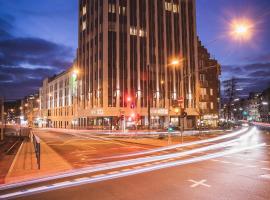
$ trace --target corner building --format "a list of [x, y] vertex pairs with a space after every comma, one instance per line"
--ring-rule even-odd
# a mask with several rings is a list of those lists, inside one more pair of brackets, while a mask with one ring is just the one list
[[[80, 127], [116, 127], [121, 123], [120, 116], [125, 116], [127, 126], [145, 127], [148, 123], [148, 106], [150, 106], [150, 116], [152, 128], [162, 128], [171, 122], [180, 123], [178, 119], [180, 107], [186, 111], [188, 115], [185, 121], [185, 128], [191, 128], [196, 126], [196, 119], [198, 115], [199, 93], [197, 41], [195, 0], [79, 0], [79, 28], [78, 61], [77, 66], [79, 70], [78, 119]], [[176, 66], [171, 65], [173, 58], [182, 61]], [[185, 99], [181, 104], [176, 103], [178, 99]]]

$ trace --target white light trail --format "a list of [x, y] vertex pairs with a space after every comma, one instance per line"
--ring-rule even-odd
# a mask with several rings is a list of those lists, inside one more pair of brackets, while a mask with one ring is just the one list
[[[208, 146], [187, 151], [178, 153], [169, 154], [158, 156], [152, 156], [143, 158], [139, 158], [128, 160], [112, 162], [113, 163], [107, 163], [102, 165], [98, 165], [94, 167], [90, 167], [77, 170], [74, 170], [68, 173], [65, 173], [58, 175], [50, 177], [44, 178], [12, 184], [1, 186], [0, 187], [0, 191], [12, 188], [19, 187], [36, 183], [47, 181], [79, 175], [89, 173], [113, 169], [123, 167], [140, 164], [152, 162], [162, 160], [173, 158], [181, 157], [187, 155], [193, 154], [216, 149], [229, 146], [234, 143], [242, 140], [246, 137], [249, 137], [252, 133], [254, 129], [253, 127], [252, 129], [248, 131], [245, 135], [243, 135], [239, 138], [229, 141]], [[245, 128], [241, 130], [230, 134], [218, 137], [205, 140], [203, 141], [214, 141], [230, 137], [236, 136], [248, 130], [248, 128]], [[202, 141], [198, 141], [185, 144], [175, 145], [174, 146], [178, 147], [183, 145], [187, 146], [191, 145], [200, 143], [201, 144], [203, 140]], [[166, 146], [166, 150], [168, 149]], [[160, 148], [163, 149], [165, 148]]]
[[105, 175], [86, 178], [74, 181], [67, 181], [54, 184], [47, 187], [44, 186], [30, 189], [28, 190], [11, 193], [2, 195], [0, 195], [0, 199], [8, 199], [17, 197], [22, 196], [30, 195], [31, 194], [38, 193], [55, 190], [68, 187], [78, 186], [78, 185], [94, 183], [109, 180], [128, 176], [143, 173], [170, 167], [174, 167], [192, 163], [204, 161], [232, 154], [265, 146], [265, 142], [260, 144], [255, 145], [237, 149], [229, 150], [217, 153], [207, 155], [189, 159], [171, 162], [153, 166], [151, 166], [139, 169], [132, 169], [129, 171], [123, 171], [116, 174], [111, 174]]

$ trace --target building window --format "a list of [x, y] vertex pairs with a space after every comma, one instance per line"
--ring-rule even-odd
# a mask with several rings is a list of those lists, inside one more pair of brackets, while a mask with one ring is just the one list
[[86, 22], [85, 20], [82, 24], [82, 30], [83, 32], [86, 28]]
[[201, 95], [203, 96], [207, 94], [206, 88], [201, 88]]
[[179, 13], [179, 6], [177, 4], [173, 4], [173, 13]]
[[119, 10], [119, 15], [121, 15], [125, 16], [126, 14], [126, 7], [123, 6], [122, 8], [120, 5]]
[[207, 109], [207, 103], [205, 102], [201, 102], [200, 104], [200, 108], [203, 110]]
[[200, 80], [200, 81], [204, 82], [205, 80], [205, 74], [200, 74], [200, 78], [199, 76]]
[[109, 4], [109, 13], [115, 13], [116, 11], [115, 4]]
[[172, 11], [172, 7], [173, 7], [171, 2], [166, 2], [165, 0], [165, 10], [168, 11]]
[[83, 6], [83, 15], [86, 15], [87, 9], [86, 11], [86, 6]]
[[212, 101], [210, 104], [211, 111], [212, 110], [214, 109], [214, 105]]
[[136, 27], [130, 27], [130, 35], [137, 35], [137, 31]]
[[146, 32], [144, 30], [140, 29], [139, 32], [139, 36], [141, 37], [145, 37], [146, 36]]
[[210, 89], [210, 95], [213, 96], [213, 89]]

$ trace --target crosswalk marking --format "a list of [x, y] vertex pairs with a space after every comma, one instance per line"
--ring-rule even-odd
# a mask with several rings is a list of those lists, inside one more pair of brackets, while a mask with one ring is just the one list
[[190, 179], [189, 181], [195, 184], [190, 185], [191, 189], [192, 188], [199, 186], [212, 187], [204, 182], [208, 181], [205, 179], [198, 181], [197, 181]]

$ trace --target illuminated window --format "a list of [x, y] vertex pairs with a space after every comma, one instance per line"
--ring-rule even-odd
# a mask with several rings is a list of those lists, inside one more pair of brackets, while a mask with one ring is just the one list
[[83, 9], [83, 15], [85, 15], [87, 11], [86, 8], [86, 6], [84, 6]]
[[213, 89], [210, 89], [210, 95], [213, 96]]
[[167, 2], [165, 0], [165, 10], [168, 11], [172, 11], [172, 6], [173, 8], [172, 3], [168, 2]]
[[146, 35], [145, 31], [141, 29], [139, 31], [139, 36], [141, 37], [145, 37]]
[[200, 104], [200, 108], [203, 110], [207, 109], [207, 103], [205, 102], [201, 102]]
[[115, 13], [116, 11], [115, 4], [109, 4], [109, 13]]
[[82, 27], [83, 32], [86, 28], [86, 21], [83, 21], [82, 26]]
[[179, 11], [179, 6], [177, 4], [173, 4], [173, 13], [178, 13]]
[[201, 88], [201, 95], [203, 96], [207, 94], [206, 88]]
[[130, 35], [137, 35], [137, 31], [136, 27], [130, 27]]
[[212, 101], [210, 104], [211, 109], [213, 110], [214, 109], [214, 105]]
[[126, 13], [126, 7], [121, 7], [120, 5], [119, 9], [119, 13], [120, 15], [124, 15], [125, 17]]

